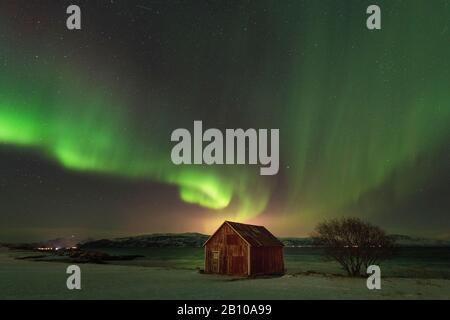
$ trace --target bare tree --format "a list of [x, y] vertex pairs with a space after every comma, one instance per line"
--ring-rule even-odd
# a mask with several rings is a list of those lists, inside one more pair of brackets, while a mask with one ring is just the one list
[[392, 256], [394, 247], [394, 241], [380, 228], [365, 222], [357, 218], [344, 218], [325, 221], [317, 225], [313, 237], [316, 243], [324, 246], [326, 255], [341, 264], [341, 265], [350, 276], [360, 276], [363, 266], [365, 271], [369, 265], [376, 264]]

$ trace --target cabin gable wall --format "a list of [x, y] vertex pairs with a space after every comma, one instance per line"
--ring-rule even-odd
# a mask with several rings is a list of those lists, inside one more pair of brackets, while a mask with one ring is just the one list
[[205, 246], [205, 273], [216, 273], [234, 275], [248, 275], [249, 250], [248, 245], [228, 224], [223, 224], [219, 230], [209, 239]]

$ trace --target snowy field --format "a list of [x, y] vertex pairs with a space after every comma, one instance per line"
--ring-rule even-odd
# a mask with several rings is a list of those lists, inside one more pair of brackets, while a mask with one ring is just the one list
[[[321, 261], [308, 261], [307, 257], [295, 259], [287, 255], [288, 274], [282, 277], [257, 279], [242, 279], [224, 276], [203, 275], [192, 267], [200, 262], [197, 251], [192, 251], [187, 254], [191, 261], [185, 257], [179, 261], [171, 258], [175, 251], [168, 249], [158, 249], [160, 253], [166, 250], [170, 251], [156, 264], [145, 258], [125, 265], [110, 265], [82, 264], [82, 289], [70, 291], [66, 288], [66, 268], [69, 264], [54, 262], [38, 262], [13, 259], [30, 253], [0, 249], [0, 299], [7, 299], [450, 299], [450, 280], [426, 277], [411, 278], [386, 276], [382, 278], [382, 289], [371, 291], [366, 288], [365, 279], [348, 278], [329, 273], [308, 275], [304, 273], [311, 267], [319, 268], [328, 265], [334, 270], [333, 264]], [[306, 266], [304, 270], [298, 270], [302, 264]], [[289, 272], [290, 265], [296, 272]], [[191, 250], [180, 248], [176, 250]]]

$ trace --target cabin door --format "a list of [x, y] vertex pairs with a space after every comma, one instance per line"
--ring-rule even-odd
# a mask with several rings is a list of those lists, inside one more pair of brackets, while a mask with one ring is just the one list
[[220, 251], [212, 251], [212, 272], [215, 273], [219, 273], [219, 267], [220, 255]]

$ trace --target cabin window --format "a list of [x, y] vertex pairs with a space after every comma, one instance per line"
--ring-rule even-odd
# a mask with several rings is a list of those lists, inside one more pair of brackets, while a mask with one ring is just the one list
[[238, 240], [237, 235], [231, 234], [232, 235], [227, 235], [227, 245], [238, 245]]

